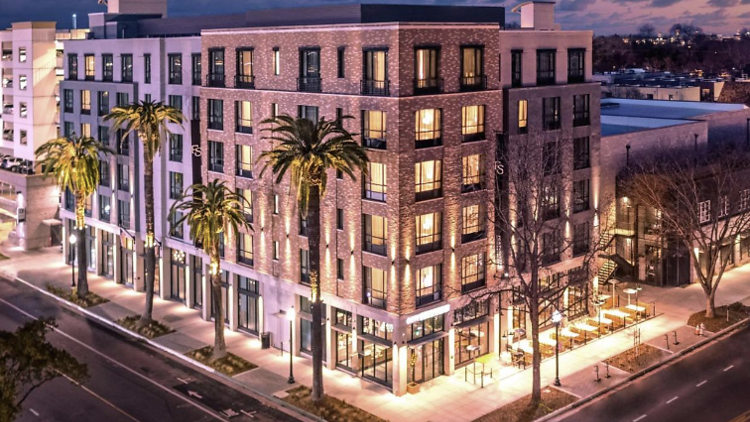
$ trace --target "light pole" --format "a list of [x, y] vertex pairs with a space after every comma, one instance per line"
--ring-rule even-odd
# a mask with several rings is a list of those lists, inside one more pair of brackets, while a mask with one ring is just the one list
[[295, 311], [292, 307], [287, 313], [287, 317], [289, 320], [290, 331], [289, 354], [290, 358], [289, 365], [289, 373], [288, 384], [294, 384], [295, 380], [293, 374], [293, 325], [295, 317]]
[[72, 278], [71, 287], [76, 287], [75, 278], [75, 268], [76, 264], [75, 259], [75, 245], [77, 241], [77, 238], [75, 234], [71, 234], [69, 237], [69, 242], [71, 249], [71, 254], [72, 260], [71, 258]]
[[552, 316], [552, 320], [555, 325], [556, 331], [555, 357], [556, 371], [556, 375], [554, 383], [555, 386], [561, 386], [559, 375], [559, 349], [560, 345], [559, 334], [559, 326], [563, 316], [558, 310], [554, 310]]

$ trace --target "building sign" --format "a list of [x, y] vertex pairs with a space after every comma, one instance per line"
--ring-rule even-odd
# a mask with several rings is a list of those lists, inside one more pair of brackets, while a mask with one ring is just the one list
[[20, 223], [18, 224], [25, 222], [26, 218], [26, 209], [22, 207], [18, 207], [20, 208], [17, 208], [17, 223]]
[[406, 324], [409, 325], [418, 322], [441, 315], [447, 313], [450, 309], [450, 304], [446, 304], [441, 306], [427, 310], [419, 314], [411, 316], [406, 319]]

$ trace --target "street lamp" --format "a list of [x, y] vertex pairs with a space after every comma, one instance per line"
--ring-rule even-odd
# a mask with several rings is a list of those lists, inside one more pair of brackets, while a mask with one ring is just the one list
[[559, 375], [559, 350], [560, 346], [559, 333], [559, 325], [562, 320], [563, 316], [558, 310], [554, 310], [552, 316], [552, 320], [555, 325], [556, 331], [555, 357], [556, 369], [556, 375], [554, 383], [555, 386], [561, 386]]
[[290, 358], [289, 365], [289, 373], [288, 384], [294, 384], [295, 380], [293, 374], [293, 325], [295, 317], [295, 311], [293, 307], [287, 312], [287, 317], [289, 320], [290, 331], [289, 354]]
[[71, 255], [72, 259], [71, 262], [72, 274], [72, 278], [71, 287], [76, 287], [75, 278], [75, 265], [76, 267], [75, 258], [75, 245], [77, 241], [77, 238], [75, 234], [71, 234], [68, 239], [71, 246]]

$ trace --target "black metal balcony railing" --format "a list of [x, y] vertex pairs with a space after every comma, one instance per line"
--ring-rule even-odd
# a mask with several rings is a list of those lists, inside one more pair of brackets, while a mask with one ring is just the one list
[[460, 79], [460, 89], [463, 91], [476, 91], [483, 90], [487, 89], [487, 80], [486, 75], [476, 75], [478, 76], [462, 77]]
[[241, 75], [237, 74], [239, 75], [235, 75], [235, 88], [242, 89], [255, 89], [254, 75]]
[[388, 255], [387, 254], [387, 247], [384, 239], [381, 239], [382, 243], [381, 244], [373, 243], [374, 239], [370, 236], [366, 236], [365, 242], [363, 248], [365, 251], [384, 256]]
[[243, 264], [250, 266], [253, 266], [254, 264], [254, 259], [240, 254], [238, 257], [238, 261]]
[[417, 244], [416, 249], [416, 254], [426, 253], [442, 249], [442, 238], [439, 236], [432, 236], [433, 238], [437, 238], [433, 241], [428, 243]]
[[253, 173], [252, 169], [245, 168], [242, 166], [238, 166], [237, 169], [236, 175], [240, 177], [247, 178], [253, 178]]
[[417, 140], [415, 142], [415, 149], [427, 148], [441, 146], [442, 144], [442, 137], [436, 137], [436, 138]]
[[582, 114], [575, 116], [574, 115], [573, 126], [577, 127], [582, 126], [586, 126], [590, 125], [590, 119], [588, 115], [582, 113]]
[[477, 183], [470, 183], [462, 184], [461, 187], [461, 192], [464, 193], [477, 191], [485, 189], [484, 188], [482, 181]]
[[178, 85], [182, 84], [182, 72], [180, 71], [169, 72], [169, 76], [168, 80], [169, 84], [174, 84]]
[[434, 199], [442, 197], [442, 187], [430, 190], [419, 191], [415, 193], [415, 200], [416, 202], [427, 200]]
[[361, 95], [382, 96], [390, 96], [389, 87], [389, 80], [382, 81], [365, 79], [366, 80], [361, 80]]
[[319, 77], [299, 77], [297, 80], [297, 91], [302, 92], [321, 92], [322, 88], [322, 79]]
[[568, 75], [568, 83], [582, 83], [585, 81], [583, 68], [579, 70], [570, 71]]
[[363, 136], [363, 146], [367, 148], [385, 150], [386, 148], [386, 143], [385, 138], [380, 139]]
[[482, 230], [471, 233], [468, 233], [462, 234], [462, 243], [466, 243], [478, 240], [485, 238], [486, 232], [483, 228]]
[[206, 77], [206, 86], [211, 87], [225, 87], [225, 76], [223, 73], [219, 74], [220, 73], [209, 73]]
[[435, 94], [443, 92], [443, 78], [428, 78], [426, 79], [414, 79], [414, 94]]
[[556, 81], [555, 80], [555, 75], [554, 71], [537, 71], [537, 86], [544, 86], [555, 85]]
[[365, 199], [366, 199], [379, 202], [386, 202], [387, 196], [388, 195], [384, 192], [380, 191], [374, 191], [366, 189], [365, 188], [364, 195]]
[[245, 219], [248, 223], [252, 223], [254, 222], [254, 218], [252, 213], [244, 212], [242, 213]]
[[419, 307], [435, 302], [440, 301], [442, 298], [441, 290], [433, 293], [422, 295], [416, 297], [416, 306]]
[[471, 282], [463, 284], [462, 284], [461, 288], [461, 292], [464, 293], [475, 290], [481, 288], [485, 286], [485, 279], [484, 278]]

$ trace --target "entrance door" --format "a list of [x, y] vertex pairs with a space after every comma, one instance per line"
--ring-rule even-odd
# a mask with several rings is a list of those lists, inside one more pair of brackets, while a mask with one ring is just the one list
[[170, 298], [181, 302], [185, 301], [186, 268], [185, 263], [173, 262], [171, 266], [170, 287]]
[[362, 376], [389, 386], [392, 385], [392, 357], [391, 348], [378, 344], [365, 341], [361, 341], [362, 355]]
[[352, 368], [353, 343], [351, 334], [343, 332], [335, 331], [336, 335], [336, 366], [348, 369]]
[[416, 354], [416, 361], [413, 370], [410, 366], [408, 377], [409, 381], [420, 383], [425, 382], [444, 374], [444, 339], [440, 339], [418, 346], [411, 350], [411, 354]]
[[[134, 281], [134, 255], [132, 250], [125, 246], [121, 246], [120, 249], [121, 262], [120, 271], [120, 276], [119, 283], [120, 283], [132, 288]], [[128, 243], [132, 245], [132, 240], [127, 239]]]

